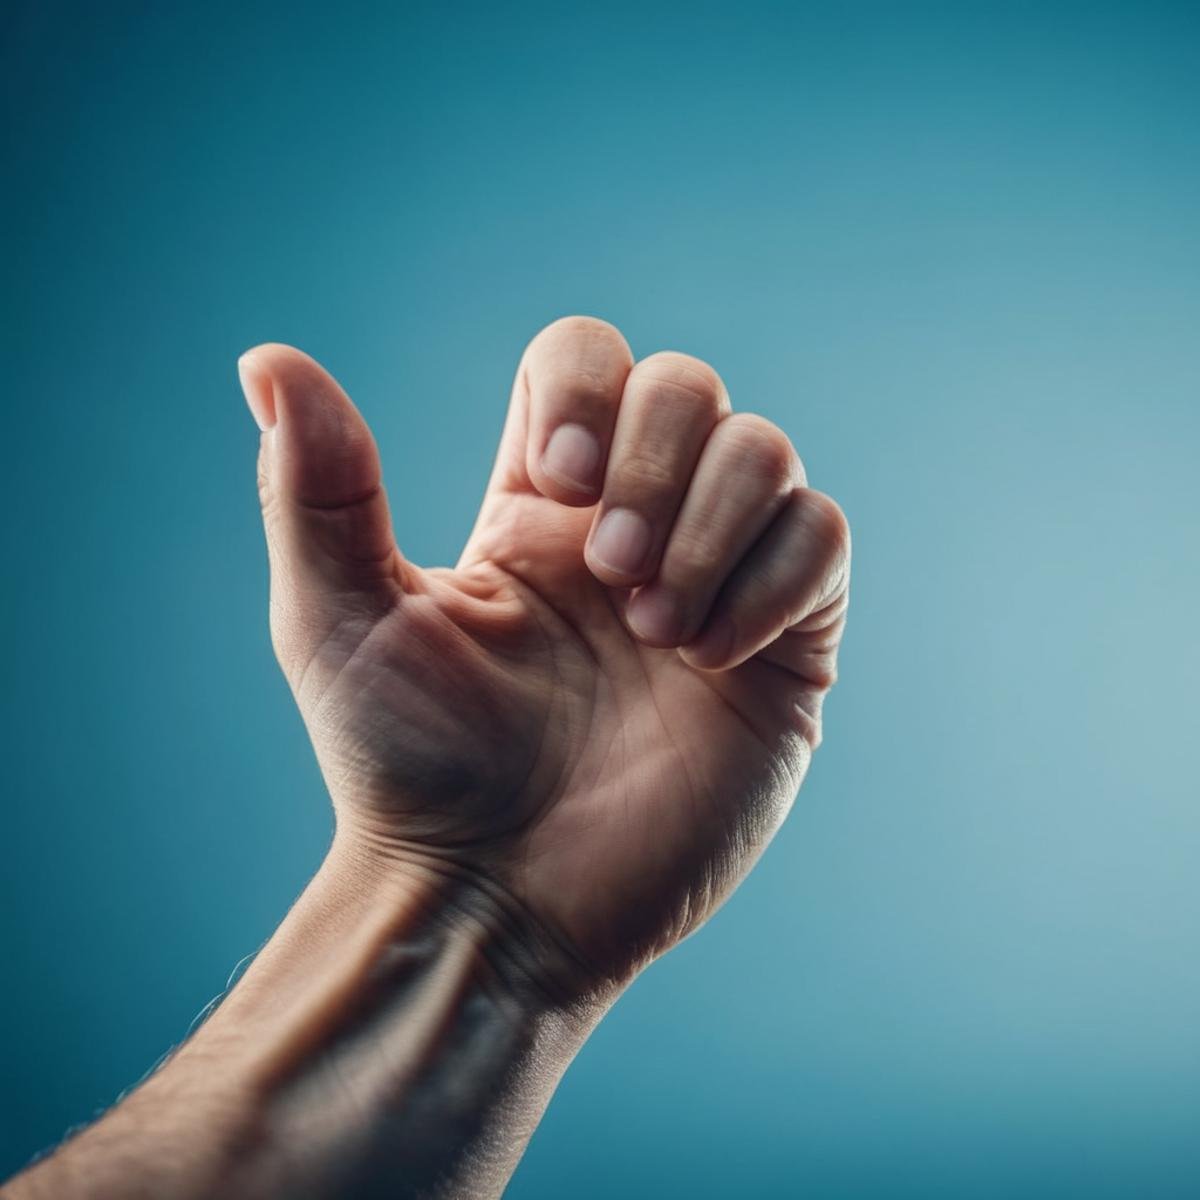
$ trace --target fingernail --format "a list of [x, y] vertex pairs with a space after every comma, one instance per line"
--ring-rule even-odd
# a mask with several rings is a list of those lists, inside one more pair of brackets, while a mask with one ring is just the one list
[[273, 387], [269, 376], [254, 364], [251, 351], [238, 358], [237, 366], [239, 378], [247, 404], [260, 430], [264, 432], [274, 427], [277, 418], [274, 401]]
[[651, 529], [647, 520], [635, 511], [624, 508], [615, 508], [606, 513], [599, 523], [591, 542], [590, 553], [597, 562], [616, 574], [632, 576], [637, 574], [644, 564], [651, 545]]
[[680, 653], [690, 665], [706, 670], [717, 669], [727, 662], [734, 648], [736, 629], [732, 620], [727, 616], [720, 616], [712, 620], [702, 632], [700, 636], [681, 649]]
[[670, 646], [678, 643], [680, 630], [680, 617], [679, 608], [673, 596], [664, 589], [651, 586], [642, 589], [633, 596], [626, 611], [626, 618], [630, 627], [639, 638], [660, 646]]
[[559, 426], [550, 437], [541, 460], [542, 470], [557, 482], [576, 491], [593, 492], [598, 486], [598, 470], [601, 454], [599, 442], [591, 431], [578, 424], [568, 423]]

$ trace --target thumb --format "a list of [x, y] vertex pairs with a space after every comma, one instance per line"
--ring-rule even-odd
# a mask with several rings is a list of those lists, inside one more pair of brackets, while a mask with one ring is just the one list
[[393, 597], [399, 584], [402, 561], [396, 548], [381, 477], [378, 447], [365, 421], [335, 380], [315, 361], [298, 350], [280, 344], [265, 344], [247, 351], [238, 361], [239, 377], [251, 411], [262, 432], [259, 462], [259, 488], [271, 566], [273, 610], [299, 618], [310, 635], [323, 636], [338, 617], [330, 601]]

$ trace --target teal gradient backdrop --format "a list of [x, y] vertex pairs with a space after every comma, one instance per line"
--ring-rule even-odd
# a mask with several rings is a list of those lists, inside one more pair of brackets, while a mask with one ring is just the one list
[[1197, 784], [1200, 579], [1200, 16], [1187, 4], [441, 5], [79, 5], [10, 5], [2, 38], [4, 115], [4, 868], [0, 876], [0, 1170], [9, 1172], [137, 1079], [271, 930], [321, 857], [332, 827], [320, 780], [267, 641], [265, 565], [254, 490], [255, 431], [236, 387], [235, 356], [260, 339], [295, 342], [337, 373], [378, 431], [402, 546], [422, 564], [454, 560], [482, 491], [521, 347], [540, 326], [564, 312], [598, 313], [620, 325], [637, 354], [676, 347], [710, 359], [738, 405], [763, 411], [793, 434], [816, 485], [840, 498], [856, 530], [856, 584], [841, 684], [829, 704], [827, 739], [792, 818], [751, 880], [709, 927], [638, 981], [577, 1060], [510, 1189], [515, 1200], [616, 1197], [1180, 1197], [1200, 1192], [1200, 788]]

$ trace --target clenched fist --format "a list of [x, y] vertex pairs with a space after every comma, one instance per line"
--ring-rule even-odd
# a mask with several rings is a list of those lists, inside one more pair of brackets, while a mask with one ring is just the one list
[[555, 322], [535, 337], [520, 360], [498, 455], [474, 531], [454, 568], [417, 566], [398, 549], [381, 480], [379, 452], [365, 421], [333, 379], [305, 354], [279, 345], [259, 346], [239, 362], [248, 401], [262, 429], [259, 482], [271, 564], [271, 629], [277, 653], [303, 715], [337, 811], [337, 842], [374, 872], [421, 879], [457, 918], [502, 929], [523, 980], [559, 998], [582, 998], [610, 991], [701, 924], [746, 873], [789, 809], [820, 734], [821, 700], [831, 685], [848, 596], [849, 538], [845, 519], [834, 501], [809, 487], [789, 438], [764, 418], [734, 411], [719, 375], [702, 360], [663, 352], [635, 362], [621, 333], [603, 321], [575, 316]]

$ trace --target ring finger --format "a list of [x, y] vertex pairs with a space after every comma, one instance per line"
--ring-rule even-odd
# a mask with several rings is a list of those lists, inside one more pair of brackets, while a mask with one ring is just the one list
[[803, 468], [786, 435], [769, 421], [753, 414], [736, 413], [719, 424], [706, 445], [668, 540], [657, 578], [633, 595], [625, 615], [631, 630], [646, 643], [661, 647], [680, 646], [698, 633], [723, 583], [784, 505], [793, 488], [805, 482]]

